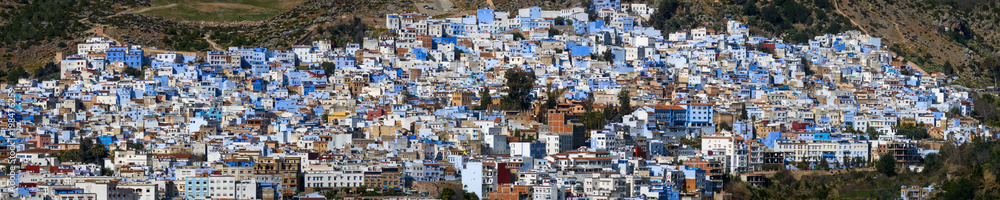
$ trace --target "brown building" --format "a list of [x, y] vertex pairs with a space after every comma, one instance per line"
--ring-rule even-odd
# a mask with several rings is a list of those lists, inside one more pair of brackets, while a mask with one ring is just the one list
[[288, 198], [300, 191], [302, 191], [301, 184], [302, 179], [301, 176], [301, 164], [298, 158], [285, 159], [266, 157], [260, 157], [254, 164], [254, 174], [259, 175], [281, 175], [281, 181], [285, 191], [292, 191], [292, 193], [285, 193]]
[[[716, 183], [713, 184], [716, 188], [711, 189], [716, 192], [721, 191], [723, 184], [722, 180], [724, 179], [725, 174], [723, 162], [721, 160], [713, 159], [705, 159], [701, 157], [692, 157], [688, 161], [684, 161], [684, 165], [692, 167], [696, 167], [705, 170], [705, 176], [710, 176], [712, 181]], [[694, 191], [695, 188], [690, 188], [694, 185], [689, 185], [688, 191]]]
[[549, 110], [548, 117], [548, 121], [550, 128], [550, 133], [564, 134], [568, 134], [573, 133], [573, 126], [567, 123], [566, 122], [566, 115], [562, 113], [558, 113], [557, 111], [553, 110]]
[[932, 194], [934, 190], [933, 187], [928, 187], [922, 188], [918, 186], [902, 186], [900, 192], [902, 196], [903, 194], [903, 198], [912, 199], [924, 199], [928, 197]]
[[375, 191], [379, 191], [377, 189], [382, 187], [382, 177], [381, 172], [371, 171], [367, 171], [369, 172], [364, 172], [364, 185], [369, 189], [374, 189]]
[[913, 143], [894, 142], [886, 144], [879, 144], [877, 150], [877, 155], [883, 155], [889, 154], [895, 157], [897, 168], [904, 168], [910, 165], [918, 164], [920, 157], [915, 144]]
[[382, 184], [381, 182], [381, 186], [384, 190], [395, 189], [403, 189], [404, 185], [403, 177], [402, 173], [400, 169], [395, 167], [390, 168], [382, 168], [381, 178]]
[[497, 187], [497, 190], [489, 192], [488, 199], [503, 200], [515, 200], [532, 199], [532, 186], [524, 185], [520, 185], [504, 184]]
[[[302, 179], [301, 178], [301, 163], [300, 159], [294, 158], [288, 159], [282, 159], [280, 168], [280, 172], [282, 176], [282, 185], [288, 188], [294, 189], [295, 193], [302, 191], [301, 184]], [[292, 193], [287, 195], [293, 195]]]
[[473, 100], [475, 96], [472, 91], [461, 91], [459, 92], [452, 92], [451, 95], [451, 106], [468, 106], [472, 105]]
[[350, 91], [353, 96], [358, 96], [362, 93], [364, 88], [367, 87], [367, 82], [361, 81], [352, 81], [347, 85], [349, 85]]

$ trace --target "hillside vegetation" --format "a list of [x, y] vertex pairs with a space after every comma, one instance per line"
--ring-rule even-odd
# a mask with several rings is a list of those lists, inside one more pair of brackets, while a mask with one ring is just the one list
[[30, 73], [18, 73], [26, 70], [30, 72], [37, 68], [44, 66], [46, 61], [51, 61], [57, 53], [69, 54], [76, 51], [72, 44], [80, 41], [86, 36], [85, 32], [93, 28], [89, 21], [93, 19], [109, 16], [131, 7], [148, 6], [147, 2], [143, 0], [42, 0], [0, 0], [0, 68], [7, 70], [0, 74], [6, 80], [7, 75], [26, 75]]
[[873, 161], [868, 164], [877, 170], [856, 170], [836, 171], [816, 170], [812, 173], [800, 171], [780, 171], [766, 180], [764, 187], [754, 187], [737, 180], [729, 180], [726, 190], [736, 199], [894, 199], [899, 197], [901, 186], [934, 187], [936, 192], [932, 195], [934, 199], [997, 199], [1000, 195], [1000, 159], [1000, 142], [976, 139], [959, 146], [946, 141], [941, 147], [940, 154], [928, 154], [923, 160], [923, 171], [916, 172], [903, 167], [892, 167], [890, 159]]
[[[314, 39], [330, 39], [340, 42], [356, 41], [355, 36], [375, 36], [385, 31], [378, 28], [384, 14], [416, 10], [412, 0], [363, 0], [349, 1], [327, 0], [39, 0], [0, 0], [0, 59], [9, 70], [14, 66], [23, 66], [31, 71], [59, 52], [70, 53], [72, 44], [92, 35], [94, 28], [101, 27], [108, 36], [130, 44], [186, 51], [209, 51], [209, 39], [221, 46], [259, 46], [273, 48], [286, 48], [290, 45], [306, 43]], [[990, 60], [997, 60], [1000, 32], [995, 31], [1000, 21], [1000, 2], [981, 0], [918, 0], [914, 1], [894, 0], [733, 0], [711, 1], [689, 0], [626, 0], [622, 3], [644, 3], [659, 10], [643, 25], [659, 28], [665, 32], [700, 27], [723, 30], [725, 21], [733, 19], [747, 22], [753, 34], [783, 38], [786, 42], [801, 43], [817, 35], [856, 30], [884, 39], [883, 43], [904, 59], [930, 72], [939, 71], [959, 78], [956, 83], [975, 88], [996, 85], [1000, 71]], [[516, 12], [517, 7], [536, 6], [551, 9], [590, 5], [588, 0], [561, 0], [551, 1], [529, 0], [450, 0], [462, 10], [489, 7], [491, 1], [499, 11]]]
[[[0, 0], [0, 68], [8, 70], [23, 68], [30, 74], [54, 59], [59, 52], [65, 55], [75, 53], [74, 44], [94, 36], [107, 36], [124, 43], [178, 51], [199, 52], [212, 49], [209, 43], [213, 41], [222, 47], [235, 46], [258, 46], [272, 48], [286, 48], [294, 44], [311, 42], [312, 39], [331, 39], [343, 42], [354, 41], [357, 36], [368, 36], [385, 30], [367, 27], [380, 23], [373, 19], [380, 19], [384, 14], [415, 10], [411, 0], [355, 0], [351, 1], [329, 0], [36, 0]], [[364, 21], [355, 21], [356, 17]]]
[[996, 86], [997, 69], [984, 63], [988, 58], [996, 58], [1000, 52], [996, 47], [1000, 42], [1000, 34], [996, 30], [1000, 24], [1000, 2], [976, 0], [918, 0], [914, 1], [894, 0], [742, 0], [716, 1], [674, 0], [661, 0], [654, 4], [658, 11], [648, 25], [670, 32], [680, 29], [702, 27], [723, 30], [726, 19], [734, 19], [747, 22], [753, 34], [782, 38], [787, 42], [802, 43], [816, 35], [837, 33], [849, 30], [858, 30], [873, 36], [883, 38], [883, 45], [887, 46], [901, 58], [930, 72], [939, 72], [961, 78], [957, 83], [972, 87]]
[[142, 13], [157, 17], [168, 19], [195, 21], [211, 21], [216, 22], [239, 21], [257, 21], [266, 20], [280, 13], [288, 10], [306, 1], [304, 0], [156, 0], [152, 2], [154, 9], [149, 10]]

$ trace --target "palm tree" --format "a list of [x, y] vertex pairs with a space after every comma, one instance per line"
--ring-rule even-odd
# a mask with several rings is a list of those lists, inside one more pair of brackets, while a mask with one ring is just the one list
[[589, 111], [593, 109], [594, 98], [594, 92], [592, 91], [590, 92], [588, 92], [587, 99], [582, 102], [584, 103], [582, 103], [585, 110]]
[[547, 109], [554, 109], [558, 104], [559, 98], [570, 88], [560, 88], [562, 89], [553, 88], [550, 81], [546, 86], [546, 100], [541, 110], [539, 121], [542, 122], [546, 122], [543, 120], [547, 120]]
[[547, 89], [546, 96], [547, 94], [546, 104], [546, 108], [553, 108], [557, 105], [560, 98], [569, 88], [565, 88], [557, 89], [552, 87], [551, 84], [547, 84]]

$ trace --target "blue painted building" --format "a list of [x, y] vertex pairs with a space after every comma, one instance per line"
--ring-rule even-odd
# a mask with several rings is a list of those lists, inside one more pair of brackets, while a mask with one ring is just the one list
[[485, 8], [481, 9], [477, 9], [477, 23], [480, 24], [493, 24], [493, 20], [495, 17], [495, 11], [492, 9]]
[[147, 58], [143, 55], [145, 51], [140, 48], [131, 48], [125, 56], [125, 60], [124, 61], [127, 66], [132, 67], [140, 67], [146, 64], [146, 62]]
[[209, 199], [209, 178], [203, 176], [201, 177], [188, 177], [184, 179], [185, 183], [185, 195], [184, 199]]

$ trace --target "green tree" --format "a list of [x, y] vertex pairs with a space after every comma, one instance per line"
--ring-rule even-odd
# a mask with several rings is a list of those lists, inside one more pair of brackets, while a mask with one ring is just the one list
[[589, 92], [587, 95], [587, 99], [585, 99], [582, 103], [582, 105], [586, 111], [587, 109], [588, 111], [593, 109], [594, 98], [594, 94], [593, 92]]
[[489, 109], [493, 102], [492, 97], [489, 91], [489, 89], [484, 87], [484, 88], [479, 91], [480, 100], [479, 103], [479, 110], [489, 110]]
[[588, 133], [590, 131], [588, 130], [598, 129], [604, 127], [605, 123], [606, 123], [605, 118], [602, 113], [598, 111], [588, 110], [586, 112], [582, 114], [581, 118], [581, 122], [587, 130]]
[[803, 72], [804, 72], [806, 76], [812, 76], [814, 73], [812, 69], [811, 68], [811, 62], [807, 59], [804, 57], [800, 57], [800, 63], [802, 63], [803, 67]]
[[866, 130], [867, 135], [869, 136], [871, 140], [876, 140], [880, 134], [876, 131], [874, 127], [868, 126]]
[[998, 77], [1000, 77], [1000, 74], [997, 74], [997, 72], [1000, 72], [1000, 57], [996, 56], [989, 56], [984, 59], [980, 62], [979, 69], [991, 72], [990, 76], [993, 76], [994, 82], [997, 82]]
[[779, 9], [774, 5], [772, 3], [771, 5], [767, 5], [762, 7], [761, 12], [761, 18], [768, 22], [775, 25], [783, 23], [783, 19]]
[[59, 77], [59, 73], [60, 67], [54, 63], [50, 62], [45, 62], [47, 63], [43, 66], [39, 68], [34, 71], [34, 76], [35, 78], [45, 80], [58, 78]]
[[519, 31], [513, 33], [513, 39], [516, 41], [518, 41], [526, 39], [526, 38], [523, 33], [522, 33]]
[[792, 29], [790, 30], [786, 30], [787, 35], [785, 38], [788, 42], [793, 43], [807, 43], [810, 38], [808, 34], [803, 30], [796, 29]]
[[759, 9], [756, 4], [756, 0], [749, 0], [745, 2], [744, 2], [743, 6], [742, 11], [745, 16], [757, 16], [759, 13]]
[[851, 161], [850, 157], [844, 156], [842, 158], [841, 164], [839, 164], [843, 167], [841, 168], [848, 168], [846, 167], [850, 166], [850, 161]]
[[615, 119], [617, 115], [617, 108], [613, 105], [607, 105], [604, 109], [603, 113], [606, 121], [615, 121]]
[[826, 170], [830, 169], [829, 168], [829, 163], [826, 159], [821, 157], [817, 167], [817, 169]]
[[504, 107], [511, 110], [526, 110], [530, 108], [532, 100], [531, 91], [534, 87], [534, 83], [536, 79], [535, 74], [529, 71], [525, 71], [520, 69], [510, 69], [505, 74], [506, 83], [507, 89], [506, 87], [507, 96], [503, 99]]
[[134, 150], [145, 150], [145, 145], [142, 143], [141, 142], [137, 143], [128, 142], [127, 147], [127, 149]]
[[19, 66], [8, 72], [6, 77], [6, 82], [9, 84], [16, 84], [20, 78], [25, 75], [25, 73], [24, 69], [20, 66]]
[[610, 49], [609, 49], [604, 52], [603, 53], [601, 58], [603, 59], [600, 61], [609, 61], [609, 62], [614, 60], [614, 56]]
[[552, 29], [549, 29], [548, 33], [550, 38], [551, 38], [557, 35], [560, 35], [561, 33], [558, 29], [554, 28], [550, 28]]
[[367, 187], [363, 185], [356, 188], [356, 193], [359, 194], [365, 194], [367, 191]]
[[949, 113], [953, 115], [954, 116], [961, 116], [961, 112], [960, 108], [956, 107], [952, 107], [951, 109], [950, 107]]
[[320, 64], [321, 69], [323, 69], [325, 73], [326, 76], [330, 76], [333, 75], [336, 69], [336, 67], [334, 63], [326, 62], [324, 62]]
[[876, 164], [876, 169], [878, 172], [890, 177], [896, 175], [896, 161], [893, 155], [889, 153], [888, 153], [881, 155], [877, 163]]
[[546, 96], [546, 100], [541, 110], [541, 115], [538, 120], [543, 123], [547, 123], [547, 117], [548, 109], [555, 109], [558, 104], [559, 97], [563, 95], [569, 88], [564, 88], [560, 89], [554, 88], [553, 89], [552, 84], [547, 84]]
[[810, 166], [809, 162], [808, 162], [803, 158], [804, 159], [800, 159], [800, 161], [795, 164], [796, 168], [800, 170], [805, 170], [810, 169], [809, 164]]
[[121, 72], [123, 73], [130, 76], [135, 78], [140, 79], [144, 78], [144, 73], [142, 69], [141, 68], [131, 67], [125, 67], [125, 69]]
[[331, 190], [327, 190], [324, 194], [324, 197], [327, 199], [335, 199], [337, 195], [338, 191], [339, 190], [333, 189], [329, 189]]
[[746, 107], [745, 105], [741, 108], [740, 113], [740, 120], [743, 121], [747, 120], [749, 116], [748, 117], [748, 113], [746, 109]]
[[778, 170], [783, 169], [783, 166], [780, 164], [773, 163], [770, 163], [762, 165], [762, 169], [766, 171], [774, 171]]
[[565, 20], [565, 18], [561, 17], [556, 17], [554, 20], [554, 25], [559, 26], [561, 26], [566, 25]]
[[923, 160], [924, 168], [922, 172], [926, 174], [929, 174], [935, 172], [943, 167], [943, 160], [939, 154], [937, 153], [930, 153], [932, 154], [925, 155]]
[[558, 105], [558, 101], [559, 97], [563, 95], [570, 88], [564, 88], [560, 89], [551, 87], [551, 84], [547, 84], [546, 98], [545, 107], [549, 109], [553, 109], [554, 108]]
[[109, 152], [106, 146], [100, 143], [96, 143], [95, 146], [90, 149], [90, 156], [93, 160], [88, 161], [88, 162], [97, 164], [101, 164], [101, 163], [105, 157], [106, 159], [109, 155]]
[[63, 162], [75, 161], [79, 161], [80, 156], [78, 151], [64, 151], [66, 152], [62, 152], [51, 154], [55, 157], [60, 161]]
[[479, 197], [474, 193], [468, 192], [464, 192], [464, 196], [463, 194], [465, 200], [479, 200]]
[[663, 0], [658, 4], [657, 8], [651, 17], [649, 21], [651, 26], [665, 33], [673, 30], [669, 30], [665, 27], [667, 26], [667, 21], [673, 18], [676, 13], [678, 7], [680, 7], [680, 2], [677, 0]]
[[796, 1], [785, 1], [783, 5], [781, 5], [782, 11], [781, 13], [783, 17], [792, 23], [796, 23], [805, 22], [810, 18], [812, 13], [810, 9], [801, 4]]
[[94, 145], [93, 146], [93, 141], [89, 139], [81, 139], [80, 142], [80, 146], [78, 155], [79, 155], [76, 161], [85, 162], [91, 160], [91, 156], [90, 152]]
[[950, 61], [946, 61], [943, 67], [942, 68], [943, 72], [947, 75], [953, 75], [954, 73], [954, 67]]
[[726, 122], [722, 122], [718, 125], [718, 129], [722, 130], [731, 131], [732, 131], [732, 127]]
[[620, 121], [622, 116], [629, 114], [633, 111], [633, 109], [631, 105], [631, 98], [630, 91], [624, 88], [618, 93], [617, 98], [619, 102], [619, 110], [616, 116], [616, 120], [614, 121]]
[[946, 181], [942, 188], [945, 192], [938, 195], [943, 198], [941, 199], [975, 199], [977, 186], [968, 177], [962, 177], [955, 181]]
[[114, 171], [114, 170], [110, 168], [102, 167], [101, 170], [103, 176], [113, 176], [115, 172]]
[[915, 126], [911, 124], [902, 124], [897, 127], [897, 135], [903, 135], [907, 136], [912, 139], [918, 140], [928, 138], [929, 135], [925, 126], [922, 122], [917, 122], [919, 123]]

